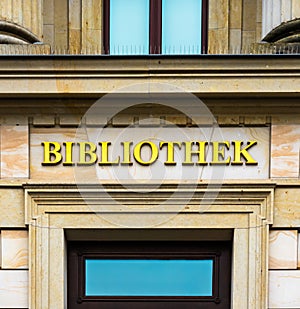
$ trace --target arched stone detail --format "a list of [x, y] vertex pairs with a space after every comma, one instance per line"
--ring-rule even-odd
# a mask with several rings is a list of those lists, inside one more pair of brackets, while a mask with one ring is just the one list
[[32, 32], [25, 28], [17, 24], [10, 22], [2, 20], [0, 20], [0, 44], [29, 44], [40, 43], [40, 41], [37, 36], [35, 36]]
[[263, 39], [262, 41], [270, 43], [300, 43], [300, 18], [296, 18], [287, 22], [282, 23], [269, 32]]

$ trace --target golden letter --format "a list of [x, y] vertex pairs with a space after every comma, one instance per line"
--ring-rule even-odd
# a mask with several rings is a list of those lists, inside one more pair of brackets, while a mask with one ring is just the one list
[[123, 146], [123, 162], [122, 160], [121, 165], [133, 165], [133, 162], [131, 161], [130, 154], [130, 148], [133, 143], [134, 142], [121, 142], [121, 143]]
[[175, 145], [179, 147], [179, 149], [181, 149], [182, 143], [178, 142], [160, 142], [160, 149], [161, 149], [165, 146], [167, 146], [167, 162], [166, 160], [164, 164], [167, 165], [176, 165], [176, 162], [174, 160], [174, 147]]
[[118, 155], [118, 157], [114, 162], [108, 161], [108, 146], [111, 145], [111, 142], [99, 142], [99, 146], [100, 145], [102, 146], [101, 151], [101, 161], [97, 164], [100, 165], [118, 165], [120, 161], [120, 157]]
[[[61, 145], [57, 142], [43, 142], [41, 143], [44, 147], [44, 160], [41, 164], [46, 166], [49, 165], [58, 165], [62, 160], [62, 156], [60, 152], [61, 150]], [[51, 157], [54, 157], [53, 161], [52, 159], [51, 161]]]
[[248, 140], [247, 145], [244, 149], [240, 149], [243, 144], [243, 142], [241, 141], [233, 141], [232, 143], [234, 146], [234, 162], [233, 160], [231, 164], [234, 165], [242, 165], [243, 163], [243, 161], [241, 161], [241, 156], [246, 160], [245, 164], [248, 165], [256, 165], [259, 163], [252, 158], [252, 157], [247, 151], [249, 148], [257, 144], [257, 141], [249, 141]]
[[[96, 150], [96, 146], [94, 143], [90, 142], [80, 142], [78, 143], [80, 148], [79, 150], [80, 152], [80, 157], [79, 161], [77, 165], [92, 165], [96, 163], [97, 159]], [[89, 161], [86, 160], [88, 155], [89, 159]]]
[[74, 142], [64, 142], [63, 144], [65, 147], [65, 161], [63, 163], [64, 166], [70, 166], [74, 165], [74, 162], [72, 161], [73, 155], [73, 148]]
[[[210, 165], [226, 165], [230, 164], [231, 159], [230, 155], [225, 161], [225, 146], [229, 151], [230, 147], [230, 143], [227, 141], [223, 141], [225, 142], [214, 142], [210, 143], [213, 145], [213, 153], [212, 160], [210, 163]], [[218, 161], [221, 157], [222, 161]], [[221, 145], [221, 149], [220, 147]]]
[[[196, 141], [198, 142], [183, 142], [185, 145], [185, 161], [181, 164], [186, 165], [192, 165], [196, 164], [192, 161], [192, 155], [197, 155], [198, 157], [197, 165], [205, 165], [209, 164], [206, 161], [206, 155], [205, 150], [206, 152], [206, 145], [209, 144], [205, 141], [199, 141], [201, 142]], [[193, 145], [197, 145], [198, 146], [198, 150], [192, 150]]]
[[[134, 157], [137, 162], [142, 165], [147, 166], [151, 165], [152, 164], [157, 160], [158, 156], [158, 150], [157, 146], [153, 143], [149, 141], [145, 141], [138, 143], [134, 148]], [[148, 145], [151, 149], [151, 158], [148, 160], [150, 161], [143, 161], [141, 157], [141, 148], [146, 145]]]

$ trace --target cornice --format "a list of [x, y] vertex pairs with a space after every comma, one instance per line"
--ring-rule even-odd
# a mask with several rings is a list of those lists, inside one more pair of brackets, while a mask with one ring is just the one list
[[[47, 55], [43, 56], [34, 55], [30, 56], [0, 56], [0, 97], [40, 97], [44, 96], [51, 97], [70, 96], [96, 97], [114, 91], [122, 92], [122, 88], [139, 83], [153, 83], [170, 84], [184, 91], [209, 96], [238, 96], [245, 97], [262, 95], [272, 97], [276, 96], [295, 97], [299, 96], [300, 66], [299, 55], [248, 55], [222, 56], [210, 55], [178, 57], [155, 56], [141, 57], [82, 56], [63, 56]], [[152, 87], [151, 91], [161, 92], [159, 88]]]

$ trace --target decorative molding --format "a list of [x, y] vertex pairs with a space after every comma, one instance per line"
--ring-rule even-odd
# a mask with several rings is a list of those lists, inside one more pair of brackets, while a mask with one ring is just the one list
[[[116, 184], [106, 184], [102, 191], [93, 186], [87, 186], [84, 191], [85, 196], [93, 205], [92, 209], [85, 203], [76, 186], [25, 185], [25, 196], [26, 221], [29, 226], [30, 258], [30, 308], [66, 308], [66, 283], [65, 276], [66, 270], [65, 259], [66, 245], [65, 232], [69, 229], [80, 229], [82, 233], [86, 229], [111, 229], [115, 231], [125, 229], [105, 215], [132, 219], [136, 223], [150, 216], [156, 216], [169, 215], [169, 220], [150, 228], [167, 230], [174, 229], [206, 229], [209, 233], [209, 229], [232, 229], [234, 233], [233, 246], [232, 301], [231, 308], [236, 309], [245, 308], [262, 309], [267, 307], [268, 299], [268, 278], [267, 274], [268, 266], [268, 244], [269, 226], [273, 220], [273, 204], [274, 184], [257, 183], [252, 185], [233, 184], [225, 185], [218, 189], [218, 196], [213, 200], [209, 196], [217, 190], [215, 186], [210, 187], [205, 184], [198, 185], [190, 201], [179, 211], [177, 206], [181, 201], [181, 197], [186, 195], [190, 191], [188, 183], [181, 188], [174, 184], [164, 184], [160, 186], [152, 193], [144, 193], [144, 185], [134, 186], [129, 184], [126, 188]], [[175, 198], [170, 198], [162, 211], [157, 210], [153, 212], [153, 206], [173, 194], [176, 190], [180, 190]], [[127, 206], [129, 211], [122, 211], [111, 199], [118, 201]], [[200, 202], [204, 205], [205, 211], [199, 211]], [[104, 192], [109, 193], [109, 198]], [[147, 184], [148, 189], [152, 186]]]
[[299, 60], [297, 55], [279, 55], [222, 56], [172, 57], [143, 57], [135, 59], [128, 57], [82, 56], [29, 56], [4, 57], [0, 58], [0, 97], [39, 97], [43, 96], [52, 97], [99, 97], [112, 91], [137, 84], [147, 83], [153, 92], [165, 92], [165, 88], [160, 85], [167, 84], [201, 96], [228, 97], [279, 96], [292, 97], [298, 95], [300, 72]]

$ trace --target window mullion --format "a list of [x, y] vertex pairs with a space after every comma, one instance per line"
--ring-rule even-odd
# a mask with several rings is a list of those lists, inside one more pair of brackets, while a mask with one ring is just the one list
[[150, 28], [149, 26], [150, 32], [149, 53], [152, 54], [161, 54], [162, 31], [162, 0], [150, 0]]
[[103, 44], [104, 54], [110, 54], [110, 0], [104, 0], [103, 5], [103, 25], [104, 31], [103, 40]]
[[202, 48], [202, 54], [207, 54], [208, 48], [208, 8], [208, 0], [202, 0], [202, 41], [201, 39], [202, 43], [201, 50]]

